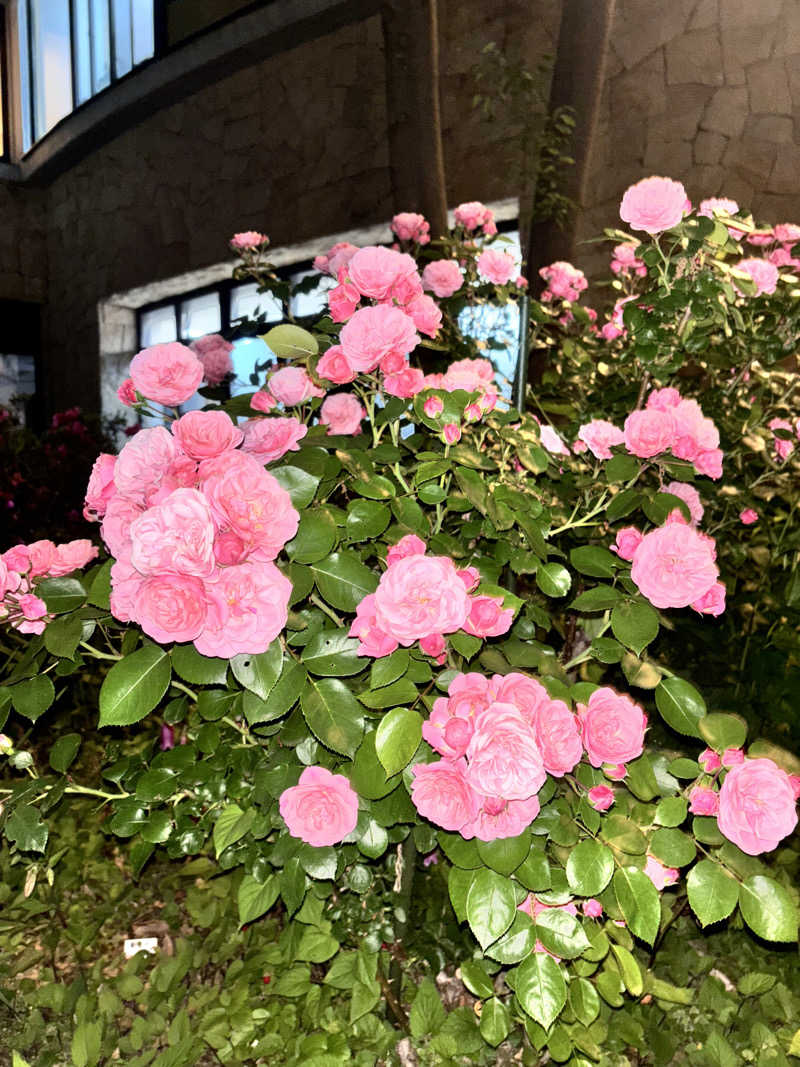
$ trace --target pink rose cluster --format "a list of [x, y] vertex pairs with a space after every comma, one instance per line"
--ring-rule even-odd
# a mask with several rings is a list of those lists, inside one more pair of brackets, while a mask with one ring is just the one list
[[269, 238], [265, 235], [257, 231], [245, 231], [233, 235], [229, 242], [231, 249], [239, 254], [251, 253], [260, 250], [269, 244]]
[[636, 256], [636, 245], [628, 242], [624, 242], [614, 247], [610, 264], [610, 268], [613, 273], [625, 277], [644, 277], [647, 273], [647, 268], [644, 262]]
[[595, 690], [586, 707], [579, 705], [575, 716], [563, 701], [551, 698], [542, 684], [529, 676], [515, 672], [489, 678], [477, 673], [459, 674], [450, 683], [447, 697], [438, 697], [422, 730], [423, 737], [442, 758], [431, 763], [416, 764], [413, 769], [412, 800], [421, 815], [443, 828], [485, 841], [517, 835], [535, 819], [540, 807], [537, 795], [548, 774], [559, 778], [573, 770], [586, 752], [593, 765], [617, 765], [641, 754], [647, 719], [642, 710], [633, 701], [609, 688]]
[[98, 555], [98, 549], [86, 538], [57, 545], [48, 540], [40, 540], [27, 545], [19, 544], [0, 555], [0, 619], [19, 631], [28, 634], [41, 634], [54, 616], [49, 615], [45, 601], [35, 593], [38, 581], [47, 578], [63, 577], [83, 568]]
[[[782, 463], [791, 456], [795, 449], [794, 441], [786, 437], [774, 435], [773, 440], [773, 446], [777, 459]], [[795, 428], [788, 419], [776, 417], [770, 420], [767, 427], [774, 432], [776, 430], [781, 430], [791, 434], [796, 431], [798, 439], [800, 439], [800, 419], [797, 423]]]
[[279, 811], [287, 826], [290, 835], [316, 847], [330, 846], [341, 841], [355, 829], [358, 816], [358, 796], [345, 776], [336, 774], [322, 767], [313, 766], [304, 768], [297, 785], [284, 790], [279, 799]]
[[133, 389], [147, 399], [166, 406], [175, 407], [187, 401], [195, 392], [205, 377], [204, 365], [193, 350], [177, 342], [170, 342], [149, 347], [136, 354], [130, 365], [130, 379]]
[[192, 411], [174, 421], [170, 431], [163, 427], [143, 429], [127, 442], [118, 456], [101, 455], [96, 462], [88, 485], [84, 514], [102, 522], [101, 534], [115, 561], [111, 573], [111, 610], [120, 621], [135, 621], [158, 643], [192, 642], [201, 654], [226, 658], [241, 653], [262, 653], [285, 626], [291, 585], [272, 562], [296, 532], [299, 519], [287, 493], [263, 466], [257, 447], [250, 454], [246, 434], [221, 411]]
[[427, 555], [425, 542], [415, 535], [407, 535], [388, 551], [386, 569], [374, 594], [367, 595], [358, 606], [356, 617], [350, 629], [350, 636], [359, 638], [358, 654], [378, 658], [389, 655], [401, 645], [406, 648], [418, 641], [422, 651], [438, 660], [443, 660], [446, 649], [446, 636], [460, 630], [481, 638], [497, 636], [507, 632], [513, 619], [513, 609], [503, 609], [502, 598], [471, 594], [479, 583], [479, 575], [473, 567], [458, 571], [449, 557]]
[[644, 409], [632, 412], [626, 419], [623, 432], [625, 448], [632, 454], [642, 458], [651, 458], [669, 451], [676, 457], [692, 463], [696, 472], [714, 479], [721, 477], [723, 454], [719, 447], [719, 433], [713, 421], [704, 415], [696, 399], [682, 398], [677, 389], [668, 387], [651, 391]]
[[479, 276], [485, 280], [499, 286], [508, 284], [517, 273], [514, 257], [509, 252], [490, 248], [484, 250], [479, 254], [476, 264]]
[[339, 271], [348, 264], [359, 248], [348, 242], [337, 242], [326, 253], [316, 256], [313, 262], [314, 269], [338, 279]]
[[430, 243], [430, 225], [422, 214], [411, 212], [404, 212], [394, 215], [391, 224], [391, 230], [401, 242], [413, 242], [421, 246]]
[[455, 208], [454, 215], [455, 224], [470, 232], [480, 230], [484, 236], [491, 236], [497, 233], [493, 212], [481, 202], [474, 201], [460, 204]]
[[220, 334], [212, 334], [191, 342], [189, 347], [197, 356], [203, 367], [205, 381], [213, 387], [220, 384], [234, 371], [230, 353], [233, 349], [233, 344], [227, 341]]
[[576, 268], [570, 263], [563, 261], [558, 261], [540, 269], [539, 273], [547, 285], [541, 295], [542, 302], [560, 301], [575, 302], [580, 298], [580, 294], [588, 287], [588, 282], [583, 272]]

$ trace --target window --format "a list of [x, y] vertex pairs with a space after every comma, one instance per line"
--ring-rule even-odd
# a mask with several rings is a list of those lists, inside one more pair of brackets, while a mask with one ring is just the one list
[[73, 110], [154, 55], [155, 45], [154, 18], [154, 0], [19, 0], [18, 12], [23, 144], [24, 152]]

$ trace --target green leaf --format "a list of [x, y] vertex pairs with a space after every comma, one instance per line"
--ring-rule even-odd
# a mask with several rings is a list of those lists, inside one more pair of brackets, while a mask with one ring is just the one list
[[534, 892], [545, 891], [551, 887], [552, 879], [549, 863], [545, 852], [534, 845], [525, 860], [514, 871], [515, 877], [524, 887]]
[[368, 660], [357, 655], [358, 639], [349, 637], [346, 629], [336, 630], [328, 629], [321, 631], [312, 638], [303, 650], [301, 658], [304, 665], [310, 672], [317, 675], [343, 677], [357, 674], [366, 668]]
[[178, 644], [173, 647], [171, 654], [173, 667], [177, 674], [187, 682], [196, 685], [225, 685], [227, 677], [228, 660], [214, 657], [207, 657], [199, 653], [193, 644]]
[[99, 702], [100, 714], [99, 727], [126, 725], [138, 722], [157, 706], [167, 689], [171, 674], [170, 660], [164, 650], [157, 645], [147, 644], [130, 655], [119, 661], [111, 668], [101, 687]]
[[579, 956], [591, 946], [578, 919], [567, 912], [558, 908], [548, 908], [540, 913], [535, 921], [536, 935], [545, 948], [560, 958], [571, 959]]
[[607, 549], [597, 546], [584, 546], [573, 549], [570, 553], [570, 561], [572, 565], [579, 573], [595, 577], [606, 578], [612, 578], [621, 564], [619, 558]]
[[612, 664], [620, 662], [624, 653], [624, 649], [620, 643], [613, 638], [599, 637], [595, 637], [591, 644], [590, 651], [593, 657], [603, 663], [608, 664]]
[[494, 995], [494, 987], [493, 982], [487, 972], [484, 964], [478, 960], [466, 960], [460, 964], [461, 978], [468, 990], [480, 999], [486, 999]]
[[114, 563], [114, 559], [108, 559], [95, 571], [89, 593], [88, 604], [110, 611], [110, 593], [111, 587], [110, 576], [111, 568]]
[[292, 708], [299, 698], [307, 682], [307, 673], [302, 664], [287, 658], [278, 680], [270, 693], [267, 701], [244, 701], [243, 708], [246, 718], [250, 726], [271, 722], [282, 717]]
[[595, 611], [604, 611], [614, 607], [620, 600], [622, 595], [617, 588], [610, 586], [596, 586], [581, 593], [568, 605], [571, 610], [594, 612]]
[[469, 888], [475, 871], [461, 868], [455, 866], [451, 866], [448, 873], [448, 893], [454, 912], [459, 923], [466, 921], [466, 901]]
[[245, 811], [236, 803], [229, 803], [219, 814], [214, 825], [213, 836], [216, 857], [218, 858], [226, 848], [240, 840], [250, 829], [256, 816], [255, 808], [250, 808]]
[[640, 655], [644, 648], [657, 636], [659, 627], [658, 614], [652, 606], [641, 601], [623, 601], [613, 608], [611, 616], [612, 631], [617, 639], [624, 645]]
[[687, 817], [688, 803], [685, 797], [674, 796], [661, 799], [657, 806], [655, 814], [655, 822], [662, 826], [671, 827], [679, 827]]
[[509, 930], [484, 951], [486, 955], [505, 965], [510, 965], [520, 962], [529, 956], [534, 949], [536, 938], [535, 928], [529, 916], [525, 913], [518, 910]]
[[406, 649], [397, 649], [396, 651], [373, 662], [370, 674], [370, 689], [375, 690], [388, 685], [402, 677], [409, 670], [410, 654]]
[[551, 957], [543, 953], [534, 953], [517, 968], [514, 977], [516, 996], [526, 1013], [544, 1028], [548, 1029], [562, 1011], [566, 1003], [567, 989], [561, 968]]
[[664, 720], [679, 733], [698, 738], [702, 738], [698, 723], [706, 715], [706, 705], [700, 693], [688, 682], [680, 678], [674, 677], [663, 679], [655, 690], [656, 705]]
[[376, 732], [375, 745], [376, 753], [387, 775], [392, 776], [405, 768], [416, 752], [422, 737], [422, 718], [416, 711], [402, 707], [396, 707], [387, 713], [379, 724]]
[[279, 359], [287, 359], [291, 360], [316, 355], [320, 349], [315, 337], [306, 330], [293, 324], [283, 323], [272, 328], [260, 337]]
[[388, 779], [384, 770], [378, 759], [375, 746], [376, 732], [372, 731], [365, 735], [356, 753], [352, 766], [349, 770], [349, 776], [353, 787], [359, 795], [371, 800], [377, 800], [389, 794], [398, 785], [397, 777]]
[[495, 1048], [505, 1040], [511, 1028], [511, 1018], [509, 1010], [505, 1004], [497, 997], [492, 997], [484, 1002], [479, 1025], [481, 1035], [490, 1046]]
[[233, 657], [230, 662], [234, 676], [243, 687], [258, 696], [261, 700], [266, 701], [281, 672], [283, 661], [283, 653], [279, 639], [275, 639], [265, 652], [256, 655], [240, 654]]
[[409, 1014], [409, 1026], [412, 1037], [419, 1039], [425, 1035], [437, 1033], [445, 1020], [446, 1014], [438, 991], [435, 982], [430, 978], [425, 978], [418, 987], [417, 992]]
[[696, 856], [696, 847], [693, 840], [679, 829], [671, 828], [660, 828], [653, 833], [650, 843], [650, 851], [667, 866], [680, 868], [692, 862]]
[[288, 492], [293, 506], [302, 512], [313, 500], [320, 482], [319, 478], [298, 467], [288, 465], [274, 468], [270, 472], [282, 487]]
[[172, 833], [173, 823], [168, 811], [158, 810], [151, 813], [146, 823], [140, 830], [143, 841], [149, 844], [162, 844], [168, 840]]
[[599, 996], [594, 986], [586, 978], [580, 977], [571, 980], [569, 990], [569, 998], [572, 1009], [579, 1022], [586, 1027], [590, 1026], [598, 1016], [600, 1008]]
[[304, 930], [295, 954], [295, 959], [320, 964], [331, 958], [339, 949], [339, 942], [335, 937], [320, 930], [309, 927]]
[[367, 707], [374, 710], [380, 710], [401, 704], [413, 705], [418, 700], [418, 690], [410, 678], [403, 678], [375, 691], [367, 691], [359, 695], [359, 701]]
[[73, 1034], [71, 1045], [72, 1067], [95, 1067], [99, 1062], [101, 1048], [102, 1034], [101, 1024], [84, 1019], [79, 1021]]
[[260, 917], [272, 907], [278, 898], [280, 887], [280, 882], [277, 874], [269, 873], [263, 883], [259, 881], [250, 874], [245, 874], [238, 891], [238, 912], [240, 925], [244, 925]]
[[760, 875], [752, 875], [739, 888], [739, 905], [742, 916], [749, 927], [760, 937], [772, 942], [792, 942], [797, 940], [798, 930], [798, 917], [797, 910], [790, 895], [786, 889], [771, 878]]
[[358, 556], [353, 552], [344, 551], [335, 553], [311, 566], [317, 588], [326, 602], [336, 609], [354, 613], [361, 601], [376, 589], [378, 582], [378, 576], [361, 562]]
[[348, 539], [352, 542], [357, 542], [376, 539], [384, 532], [391, 520], [391, 513], [386, 505], [373, 500], [359, 499], [351, 502], [348, 507], [345, 528]]
[[70, 615], [66, 617], [55, 619], [46, 626], [43, 636], [45, 646], [52, 655], [59, 658], [72, 659], [83, 636], [84, 621], [77, 615]]
[[360, 745], [364, 729], [364, 720], [361, 706], [347, 687], [338, 679], [325, 678], [315, 681], [310, 680], [301, 697], [301, 706], [305, 720], [315, 737], [333, 751], [352, 758]]
[[4, 830], [8, 840], [14, 842], [21, 851], [31, 851], [44, 852], [48, 838], [48, 826], [41, 820], [38, 810], [30, 804], [22, 803], [16, 806], [6, 822]]
[[57, 577], [55, 578], [46, 578], [38, 582], [36, 586], [36, 594], [45, 601], [50, 614], [61, 614], [75, 610], [84, 604], [88, 594], [82, 583], [75, 578], [65, 577]]
[[740, 748], [744, 745], [747, 734], [747, 722], [738, 715], [717, 713], [712, 713], [704, 716], [698, 723], [698, 729], [702, 737], [710, 747], [719, 752], [729, 748]]
[[632, 933], [652, 946], [658, 933], [661, 915], [659, 894], [652, 882], [644, 872], [631, 867], [617, 869], [613, 877], [613, 885], [617, 902]]
[[639, 462], [635, 457], [623, 453], [614, 456], [605, 463], [605, 472], [607, 480], [611, 483], [620, 483], [629, 481], [636, 478], [641, 468]]
[[554, 598], [566, 596], [571, 586], [571, 577], [568, 570], [562, 565], [557, 563], [548, 563], [538, 568], [536, 572], [536, 579], [538, 587], [546, 596]]
[[614, 869], [613, 854], [609, 848], [596, 840], [587, 839], [576, 845], [571, 851], [567, 861], [566, 870], [567, 880], [571, 890], [577, 895], [585, 897], [593, 897], [599, 894], [610, 882]]
[[48, 675], [38, 675], [12, 686], [9, 690], [14, 707], [18, 713], [34, 722], [50, 707], [55, 698], [55, 689]]
[[477, 840], [478, 853], [485, 864], [490, 868], [503, 875], [510, 875], [519, 867], [529, 854], [531, 842], [530, 832], [526, 830], [517, 836], [508, 838], [500, 838], [490, 841]]
[[352, 483], [351, 487], [354, 492], [364, 497], [376, 500], [389, 500], [396, 496], [396, 487], [390, 479], [381, 475], [375, 475], [364, 479], [355, 479]]
[[76, 757], [82, 741], [81, 734], [71, 733], [62, 736], [56, 740], [49, 752], [49, 762], [51, 767], [59, 773], [65, 773]]
[[481, 947], [485, 948], [499, 938], [511, 926], [516, 910], [516, 898], [512, 881], [488, 869], [484, 868], [478, 871], [470, 886], [467, 896], [467, 920]]
[[599, 993], [610, 1006], [615, 1008], [623, 1006], [624, 1000], [622, 993], [624, 986], [620, 975], [615, 972], [609, 971], [604, 971], [597, 976], [596, 982]]
[[642, 996], [644, 985], [642, 973], [638, 963], [630, 951], [623, 946], [611, 942], [611, 948], [617, 961], [625, 987], [632, 996], [637, 997]]
[[638, 507], [642, 498], [642, 494], [638, 491], [632, 488], [623, 490], [616, 494], [612, 499], [606, 509], [606, 515], [609, 522], [613, 522], [628, 515]]
[[301, 515], [296, 537], [285, 545], [285, 550], [290, 559], [298, 563], [305, 564], [314, 563], [329, 555], [337, 542], [337, 528], [333, 517], [326, 511], [315, 509]]

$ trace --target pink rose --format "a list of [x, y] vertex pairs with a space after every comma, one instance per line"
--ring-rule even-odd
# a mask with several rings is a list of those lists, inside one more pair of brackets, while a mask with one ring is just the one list
[[641, 458], [649, 458], [668, 451], [672, 444], [675, 433], [674, 417], [671, 411], [663, 411], [656, 408], [646, 408], [631, 413], [625, 420], [624, 429], [624, 441], [629, 452]]
[[674, 421], [674, 441], [671, 449], [676, 457], [693, 461], [702, 453], [717, 449], [719, 442], [719, 433], [713, 421], [705, 416], [696, 400], [684, 399], [669, 409]]
[[636, 551], [643, 539], [643, 534], [635, 527], [626, 527], [621, 529], [617, 532], [615, 544], [611, 545], [611, 551], [615, 552], [622, 559], [628, 561], [632, 561]]
[[150, 508], [133, 522], [130, 527], [131, 549], [131, 562], [141, 575], [179, 574], [208, 578], [214, 573], [215, 567], [213, 548], [215, 529], [208, 503], [203, 494], [194, 489], [182, 488], [174, 491], [160, 504]]
[[422, 727], [422, 737], [440, 754], [451, 759], [457, 759], [465, 754], [473, 733], [473, 714], [465, 703], [457, 704], [443, 697], [435, 699], [432, 712]]
[[114, 473], [116, 462], [116, 457], [109, 454], [100, 454], [94, 463], [89, 479], [84, 503], [83, 514], [88, 521], [97, 521], [104, 516], [109, 502], [116, 491], [114, 480]]
[[352, 624], [348, 633], [350, 637], [357, 637], [360, 642], [358, 649], [358, 655], [379, 658], [389, 655], [397, 649], [398, 641], [380, 628], [376, 616], [375, 594], [370, 594], [361, 601], [357, 608], [356, 617]]
[[193, 341], [189, 346], [199, 359], [203, 366], [205, 380], [210, 386], [215, 386], [221, 383], [228, 375], [233, 373], [233, 367], [231, 355], [234, 346], [218, 334], [211, 334]]
[[540, 425], [540, 440], [543, 447], [550, 453], [556, 455], [569, 455], [570, 451], [566, 444], [553, 427], [547, 424]]
[[672, 409], [681, 403], [682, 398], [678, 390], [672, 387], [663, 387], [665, 388], [651, 390], [647, 400], [646, 407], [664, 411]]
[[47, 575], [57, 558], [57, 552], [55, 544], [49, 540], [39, 540], [28, 544], [29, 568], [29, 578]]
[[448, 557], [414, 555], [394, 562], [382, 576], [374, 596], [377, 626], [405, 647], [426, 636], [451, 633], [462, 628], [468, 616], [470, 605], [468, 595], [456, 572], [454, 564]]
[[662, 891], [666, 886], [674, 884], [678, 880], [679, 872], [677, 869], [667, 867], [654, 857], [648, 854], [646, 860], [644, 871], [657, 890]]
[[195, 639], [195, 647], [203, 655], [227, 659], [238, 654], [259, 654], [264, 652], [285, 627], [288, 614], [288, 604], [292, 589], [291, 583], [272, 562], [250, 560], [240, 564], [223, 568], [207, 586], [208, 612], [202, 631]]
[[439, 396], [430, 396], [424, 401], [423, 408], [425, 414], [430, 418], [437, 418], [443, 412], [443, 402]]
[[729, 747], [724, 750], [722, 754], [721, 761], [723, 767], [728, 768], [741, 764], [745, 762], [745, 755], [743, 749], [736, 747]]
[[603, 913], [603, 908], [599, 901], [593, 898], [589, 898], [584, 901], [582, 906], [584, 915], [589, 918], [597, 919], [602, 917]]
[[466, 230], [471, 230], [492, 225], [494, 220], [492, 211], [479, 201], [461, 203], [455, 208], [454, 215], [455, 224], [463, 226]]
[[797, 824], [794, 790], [788, 774], [769, 759], [761, 758], [746, 761], [729, 769], [720, 791], [718, 825], [721, 833], [749, 855], [757, 855], [775, 848], [781, 840], [792, 832]]
[[620, 207], [620, 216], [632, 229], [645, 231], [650, 234], [656, 234], [672, 228], [682, 220], [687, 199], [685, 189], [681, 183], [667, 178], [654, 176], [646, 178], [631, 186], [625, 192]]
[[427, 548], [426, 543], [416, 535], [412, 534], [408, 534], [401, 538], [399, 542], [389, 548], [386, 556], [387, 567], [391, 566], [400, 560], [411, 556], [424, 555]]
[[722, 474], [722, 466], [723, 452], [719, 449], [712, 449], [698, 454], [694, 460], [694, 466], [697, 473], [711, 478], [715, 480], [720, 478]]
[[622, 275], [644, 277], [647, 273], [647, 268], [644, 262], [635, 255], [637, 245], [626, 242], [616, 246], [613, 250], [610, 268], [613, 273]]
[[800, 242], [800, 225], [792, 223], [777, 224], [774, 228], [774, 233], [776, 240], [783, 244], [792, 245]]
[[689, 810], [691, 814], [703, 816], [713, 816], [717, 814], [719, 807], [719, 796], [717, 792], [710, 788], [702, 786], [694, 786], [689, 793]]
[[698, 525], [703, 518], [704, 508], [697, 490], [695, 487], [688, 483], [673, 481], [665, 486], [664, 491], [677, 497], [686, 503], [689, 510], [692, 525]]
[[326, 398], [321, 405], [319, 424], [328, 426], [328, 435], [357, 435], [361, 433], [361, 421], [365, 416], [366, 412], [356, 397], [350, 393], [337, 393]]
[[136, 391], [133, 382], [131, 378], [126, 378], [119, 387], [117, 391], [118, 398], [122, 404], [129, 407], [133, 407], [137, 402]]
[[316, 847], [329, 846], [340, 842], [355, 829], [358, 817], [358, 796], [345, 776], [334, 774], [323, 767], [305, 767], [299, 779], [298, 785], [284, 790], [279, 799], [279, 811], [287, 826], [290, 835]]
[[438, 665], [444, 664], [446, 657], [447, 642], [444, 636], [440, 634], [432, 634], [419, 639], [419, 649], [426, 655], [434, 659]]
[[289, 495], [255, 458], [240, 451], [232, 451], [202, 462], [200, 469], [201, 488], [211, 507], [212, 513], [220, 530], [231, 529], [246, 545], [249, 553], [262, 560], [273, 560], [289, 540], [295, 536], [300, 516], [292, 505]]
[[742, 524], [749, 525], [756, 523], [758, 521], [759, 517], [758, 513], [752, 508], [745, 508], [739, 514], [739, 518]]
[[477, 260], [477, 269], [480, 276], [484, 279], [496, 285], [506, 285], [516, 273], [514, 257], [506, 252], [490, 248], [482, 251]]
[[615, 797], [613, 789], [605, 785], [598, 785], [588, 789], [588, 799], [591, 806], [598, 811], [606, 811], [615, 803]]
[[712, 585], [708, 591], [697, 600], [691, 603], [692, 609], [702, 614], [708, 614], [714, 617], [721, 615], [724, 612], [726, 604], [726, 588], [724, 584], [718, 581]]
[[717, 581], [718, 572], [714, 559], [713, 542], [697, 533], [692, 527], [675, 523], [669, 523], [645, 535], [634, 553], [631, 577], [644, 596], [657, 608], [685, 607], [705, 596]]
[[133, 359], [130, 366], [130, 374], [136, 391], [148, 399], [169, 406], [177, 406], [189, 399], [196, 391], [204, 377], [203, 365], [192, 350], [176, 341], [163, 344], [158, 344], [140, 351]]
[[238, 446], [244, 437], [242, 432], [224, 411], [202, 411], [196, 410], [187, 413], [172, 423], [171, 432], [187, 455], [196, 460], [211, 458]]
[[299, 451], [299, 443], [307, 434], [307, 426], [294, 416], [274, 417], [267, 418], [256, 418], [247, 420], [242, 427], [244, 438], [241, 449], [264, 464], [276, 461], [290, 451]]
[[[533, 724], [534, 734], [546, 771], [553, 776], [560, 777], [573, 770], [582, 757], [582, 745], [580, 731], [575, 717], [563, 701], [549, 699], [544, 703], [538, 703], [533, 713]], [[520, 709], [528, 717], [525, 707]]]
[[713, 749], [707, 748], [698, 756], [698, 763], [707, 773], [711, 774], [718, 770], [721, 766], [721, 761], [719, 756]]
[[[16, 572], [20, 575], [25, 574], [28, 570], [30, 566], [30, 554], [27, 545], [16, 545], [2, 554], [0, 558], [10, 571]], [[16, 589], [17, 582], [14, 586]]]
[[602, 687], [592, 692], [587, 705], [578, 704], [577, 708], [583, 743], [592, 766], [599, 767], [604, 763], [623, 764], [635, 759], [642, 754], [647, 717], [641, 708], [630, 697], [618, 693], [610, 687]]
[[[519, 672], [512, 672], [504, 676], [494, 675], [491, 685], [494, 701], [505, 704], [512, 704], [520, 710], [535, 731], [539, 716], [546, 717], [551, 701], [548, 692], [540, 682]], [[452, 693], [453, 682], [450, 689]]]
[[426, 265], [422, 273], [422, 281], [424, 289], [432, 291], [436, 297], [441, 299], [448, 298], [460, 289], [463, 283], [463, 276], [458, 263], [454, 260], [436, 260]]
[[[773, 445], [777, 458], [781, 461], [785, 461], [793, 452], [795, 447], [794, 442], [788, 439], [776, 436], [773, 441]], [[789, 420], [780, 418], [773, 418], [768, 424], [768, 428], [774, 431], [778, 429], [786, 431], [791, 433], [794, 432], [792, 424]]]
[[442, 319], [442, 313], [437, 303], [429, 296], [421, 294], [414, 297], [405, 307], [406, 312], [410, 315], [418, 331], [429, 337], [435, 337], [440, 327]]
[[618, 764], [610, 764], [604, 765], [603, 770], [604, 774], [609, 778], [616, 781], [624, 780], [627, 775], [627, 766], [623, 763]]
[[327, 253], [315, 257], [313, 264], [315, 269], [323, 273], [327, 273], [336, 279], [342, 268], [347, 266], [354, 255], [358, 251], [358, 247], [348, 242], [336, 242]]
[[570, 263], [563, 261], [558, 261], [539, 269], [539, 273], [546, 283], [546, 288], [542, 294], [541, 299], [546, 302], [557, 300], [564, 300], [570, 302], [578, 301], [580, 295], [588, 286], [588, 282], [583, 272], [576, 268]]
[[80, 539], [56, 546], [55, 558], [49, 569], [49, 576], [54, 577], [64, 576], [84, 567], [98, 555], [98, 548], [87, 539]]
[[358, 289], [346, 280], [346, 269], [342, 268], [339, 285], [329, 291], [328, 296], [328, 303], [331, 317], [334, 322], [346, 322], [353, 314], [360, 303], [361, 295]]
[[464, 623], [463, 628], [467, 633], [480, 638], [493, 637], [506, 633], [512, 624], [514, 613], [513, 609], [504, 609], [502, 597], [480, 596], [471, 597], [469, 615]]
[[235, 251], [240, 252], [257, 250], [262, 246], [268, 244], [269, 240], [268, 237], [256, 231], [245, 231], [233, 235], [229, 243], [231, 248]]
[[385, 375], [382, 384], [383, 391], [390, 396], [406, 399], [413, 397], [424, 388], [424, 373], [419, 369], [406, 366], [402, 371]]
[[421, 214], [409, 212], [395, 214], [391, 223], [391, 231], [402, 241], [414, 241], [422, 246], [430, 242], [430, 225]]
[[117, 494], [109, 503], [101, 528], [101, 535], [111, 555], [118, 559], [129, 558], [131, 549], [130, 530], [133, 521], [145, 512], [144, 506]]
[[605, 460], [612, 458], [611, 447], [624, 443], [624, 436], [623, 431], [606, 420], [595, 419], [590, 422], [579, 427], [578, 438], [584, 442], [595, 458]]
[[277, 401], [287, 406], [293, 406], [304, 402], [314, 397], [322, 397], [326, 394], [324, 390], [315, 385], [305, 369], [300, 367], [289, 366], [281, 369], [272, 374], [267, 384], [268, 389]]
[[318, 377], [325, 379], [335, 384], [346, 384], [353, 381], [358, 373], [351, 366], [340, 345], [332, 345], [323, 355], [318, 362], [316, 368], [316, 373]]
[[258, 390], [252, 397], [250, 403], [251, 409], [264, 413], [267, 413], [276, 407], [277, 402], [273, 396], [266, 390]]
[[207, 605], [204, 584], [200, 578], [183, 574], [159, 574], [147, 578], [139, 583], [134, 602], [135, 615], [131, 616], [153, 640], [161, 644], [192, 641], [200, 635], [206, 620]]
[[474, 837], [484, 841], [488, 841], [517, 836], [531, 824], [540, 812], [539, 798], [535, 795], [523, 800], [507, 800], [503, 798], [482, 798], [482, 805], [476, 817], [461, 828], [460, 834], [467, 839]]
[[739, 206], [736, 201], [728, 198], [708, 198], [701, 201], [697, 212], [699, 216], [710, 218], [720, 215], [732, 216], [737, 214], [739, 210]]
[[137, 503], [146, 504], [158, 490], [178, 457], [184, 454], [177, 442], [164, 426], [142, 429], [124, 445], [117, 459], [114, 471], [114, 483], [119, 494]]
[[497, 389], [495, 382], [495, 372], [490, 360], [479, 358], [477, 359], [464, 359], [453, 362], [448, 367], [439, 385], [431, 383], [433, 388], [442, 388], [449, 392], [464, 390], [468, 392], [496, 393]]
[[449, 831], [458, 831], [476, 818], [480, 809], [481, 799], [468, 782], [466, 776], [467, 765], [464, 759], [453, 760], [442, 760], [427, 764], [419, 763], [414, 765], [412, 772], [413, 778], [411, 792], [411, 798], [419, 814], [425, 818]]
[[367, 307], [359, 309], [343, 328], [340, 336], [342, 352], [351, 368], [359, 372], [371, 372], [388, 355], [395, 353], [405, 357], [415, 348], [419, 340], [413, 321], [401, 308], [383, 305], [375, 307]]
[[502, 797], [509, 800], [524, 800], [536, 794], [544, 783], [546, 774], [541, 754], [533, 730], [522, 713], [511, 704], [494, 703], [476, 715], [474, 722], [474, 730], [467, 749], [468, 770], [466, 779], [477, 792], [488, 797]]
[[768, 260], [757, 258], [750, 258], [739, 261], [735, 266], [735, 270], [742, 272], [749, 276], [756, 286], [755, 297], [764, 294], [771, 295], [776, 291], [779, 275], [778, 267]]
[[455, 423], [448, 423], [443, 426], [442, 431], [442, 436], [445, 443], [449, 445], [457, 443], [463, 434], [459, 425]]
[[379, 246], [370, 246], [358, 250], [350, 260], [347, 269], [348, 278], [361, 295], [381, 301], [391, 296], [394, 288], [407, 276], [416, 274], [416, 264], [411, 256]]

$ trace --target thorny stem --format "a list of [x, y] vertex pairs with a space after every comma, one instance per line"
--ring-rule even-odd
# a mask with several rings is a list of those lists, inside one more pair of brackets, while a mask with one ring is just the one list
[[339, 628], [343, 627], [344, 623], [342, 619], [326, 604], [318, 597], [316, 593], [312, 593], [308, 600], [312, 603], [327, 615], [336, 625]]

